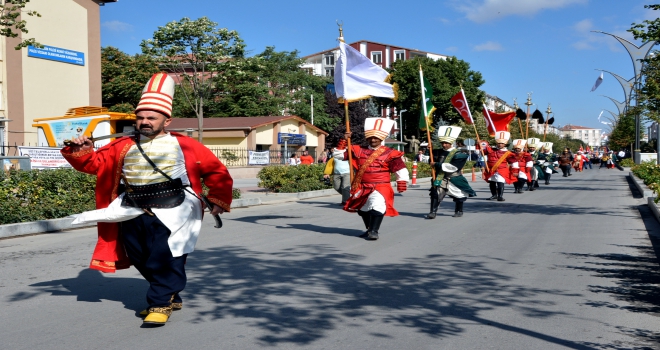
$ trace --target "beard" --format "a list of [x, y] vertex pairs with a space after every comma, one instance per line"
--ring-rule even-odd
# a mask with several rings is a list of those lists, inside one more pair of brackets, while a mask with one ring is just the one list
[[162, 132], [164, 128], [163, 127], [155, 129], [152, 128], [147, 126], [141, 126], [139, 130], [140, 134], [148, 137], [156, 135]]

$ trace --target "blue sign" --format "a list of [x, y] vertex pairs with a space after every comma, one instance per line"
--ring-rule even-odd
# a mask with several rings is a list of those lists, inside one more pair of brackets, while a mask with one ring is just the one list
[[83, 52], [74, 51], [66, 49], [49, 46], [44, 45], [43, 48], [39, 48], [32, 46], [28, 46], [28, 57], [32, 57], [50, 60], [83, 66], [85, 65], [85, 58]]
[[280, 133], [278, 133], [278, 144], [284, 144], [284, 140], [281, 136], [288, 136], [287, 143], [289, 145], [306, 145], [306, 135], [302, 134]]

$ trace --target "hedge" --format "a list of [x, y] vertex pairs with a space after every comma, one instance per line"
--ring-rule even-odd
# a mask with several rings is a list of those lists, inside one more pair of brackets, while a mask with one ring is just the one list
[[[20, 170], [0, 171], [0, 224], [7, 224], [49, 219], [60, 218], [90, 210], [95, 209], [95, 198], [94, 194], [96, 177], [68, 168], [66, 169], [32, 170]], [[235, 199], [240, 197], [240, 189], [233, 189], [232, 194]]]
[[328, 189], [333, 187], [323, 182], [323, 172], [326, 164], [314, 164], [310, 165], [301, 165], [297, 166], [277, 165], [266, 166], [261, 169], [257, 175], [259, 181], [258, 186], [266, 189], [272, 192], [279, 193], [292, 193]]
[[660, 193], [660, 165], [657, 165], [655, 161], [649, 161], [641, 164], [632, 166], [631, 171], [632, 169], [633, 174], [643, 180], [644, 184], [646, 184], [656, 195], [655, 202], [658, 203], [660, 197], [656, 194]]

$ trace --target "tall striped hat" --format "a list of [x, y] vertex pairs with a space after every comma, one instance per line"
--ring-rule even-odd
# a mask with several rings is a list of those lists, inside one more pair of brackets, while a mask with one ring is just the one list
[[510, 136], [510, 132], [504, 131], [496, 131], [495, 136], [496, 143], [502, 143], [507, 144], [509, 141], [511, 134]]
[[171, 117], [172, 109], [172, 105], [175, 88], [175, 82], [170, 76], [165, 73], [156, 73], [151, 78], [146, 85], [144, 89], [139, 103], [136, 109], [136, 113], [143, 110], [151, 110], [165, 114], [167, 117]]
[[538, 138], [528, 138], [527, 140], [527, 144], [529, 148], [536, 148], [540, 147], [541, 143], [541, 140]]
[[364, 127], [365, 133], [365, 138], [375, 137], [381, 140], [385, 140], [390, 133], [394, 124], [394, 120], [383, 118], [366, 118]]
[[512, 143], [512, 148], [517, 149], [515, 148], [522, 149], [524, 148], [526, 143], [527, 143], [527, 140], [523, 139], [514, 139]]
[[460, 134], [461, 130], [462, 132], [462, 127], [452, 126], [439, 126], [438, 129], [438, 139], [441, 143], [442, 142], [454, 143]]

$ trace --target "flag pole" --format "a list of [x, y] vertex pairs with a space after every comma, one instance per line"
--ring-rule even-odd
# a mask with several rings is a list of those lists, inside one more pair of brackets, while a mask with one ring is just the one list
[[[347, 136], [347, 145], [349, 160], [350, 183], [352, 183], [354, 175], [354, 172], [352, 159], [352, 155], [351, 138]], [[345, 98], [344, 101], [345, 120], [346, 126], [346, 132], [349, 133], [351, 132], [350, 125], [349, 113], [348, 108], [348, 102]]]
[[[428, 115], [426, 101], [424, 85], [423, 74], [421, 63], [419, 66], [420, 80], [422, 99], [422, 105], [426, 127], [427, 138], [429, 147], [430, 163], [431, 165], [434, 161], [433, 154], [433, 150], [429, 127], [428, 122]], [[432, 177], [432, 186], [436, 178], [435, 169], [432, 165], [431, 167]]]
[[548, 124], [547, 123], [547, 119], [546, 122], [544, 124], [544, 132], [543, 141], [544, 143], [546, 139], [547, 129]]
[[[481, 141], [476, 127], [476, 123], [474, 119], [475, 118], [472, 118], [471, 112], [468, 105], [467, 104], [467, 100], [461, 83], [460, 87], [462, 96], [466, 104], [467, 110], [470, 115], [478, 144], [480, 145]], [[479, 149], [483, 160], [484, 158], [485, 160], [484, 156], [483, 149], [481, 149], [481, 145]], [[485, 166], [487, 171], [489, 172], [488, 166], [487, 165], [485, 161], [484, 160], [484, 164]]]

